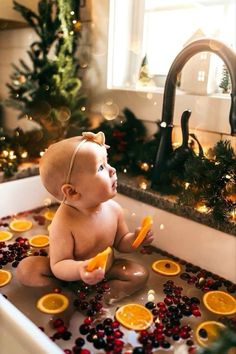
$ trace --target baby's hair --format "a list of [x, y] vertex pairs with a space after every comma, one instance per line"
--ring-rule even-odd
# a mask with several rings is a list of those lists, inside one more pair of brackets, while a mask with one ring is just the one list
[[80, 136], [62, 140], [49, 146], [40, 161], [40, 174], [42, 182], [44, 186], [48, 191], [51, 194], [58, 200], [64, 200], [63, 194], [61, 190], [62, 185], [65, 184], [70, 183], [70, 180], [75, 158], [78, 151], [83, 144], [87, 141], [96, 143], [102, 146], [109, 147], [105, 143], [105, 136], [103, 132], [95, 134], [91, 132], [85, 132]]

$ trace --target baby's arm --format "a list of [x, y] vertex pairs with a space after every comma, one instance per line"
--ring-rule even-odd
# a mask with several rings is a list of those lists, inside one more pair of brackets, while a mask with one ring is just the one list
[[[118, 221], [117, 232], [115, 242], [115, 247], [118, 251], [128, 253], [132, 252], [136, 249], [132, 246], [133, 242], [136, 238], [141, 228], [141, 227], [136, 228], [135, 233], [129, 232], [127, 224], [126, 224], [122, 208], [117, 204], [118, 216]], [[146, 245], [150, 244], [153, 240], [153, 234], [152, 230], [149, 230], [146, 235], [143, 242], [142, 241], [142, 245]]]
[[101, 269], [96, 269], [91, 272], [87, 272], [86, 267], [88, 263], [88, 260], [82, 261], [78, 261], [74, 259], [73, 250], [74, 252], [74, 239], [69, 227], [66, 223], [60, 223], [54, 222], [50, 227], [50, 263], [51, 269], [54, 275], [59, 279], [67, 281], [73, 281], [82, 280], [88, 284], [96, 284], [104, 278], [104, 271]]

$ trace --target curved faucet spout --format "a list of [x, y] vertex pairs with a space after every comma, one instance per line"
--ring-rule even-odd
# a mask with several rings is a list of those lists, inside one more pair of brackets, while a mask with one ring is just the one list
[[161, 139], [157, 154], [153, 173], [152, 184], [157, 185], [158, 183], [165, 164], [172, 150], [172, 135], [176, 85], [177, 80], [177, 76], [181, 71], [186, 62], [194, 55], [200, 52], [210, 51], [222, 58], [229, 72], [232, 86], [231, 95], [231, 104], [229, 117], [229, 121], [231, 129], [231, 135], [236, 135], [236, 53], [229, 47], [220, 41], [209, 38], [203, 38], [190, 43], [177, 55], [169, 70], [166, 81], [164, 92], [161, 127]]

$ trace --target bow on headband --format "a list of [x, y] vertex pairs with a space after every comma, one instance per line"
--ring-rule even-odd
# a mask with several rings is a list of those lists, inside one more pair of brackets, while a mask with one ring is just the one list
[[106, 148], [110, 147], [106, 145], [105, 144], [105, 137], [104, 133], [100, 131], [96, 134], [92, 132], [84, 132], [82, 133], [83, 139], [84, 140], [85, 140], [89, 141], [94, 142], [100, 145], [105, 145]]

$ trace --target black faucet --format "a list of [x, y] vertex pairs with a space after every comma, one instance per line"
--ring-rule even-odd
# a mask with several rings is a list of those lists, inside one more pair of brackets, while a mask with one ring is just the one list
[[171, 66], [167, 76], [164, 90], [164, 94], [162, 110], [162, 119], [160, 124], [161, 130], [161, 135], [160, 142], [154, 164], [152, 179], [152, 187], [158, 186], [161, 181], [162, 172], [165, 170], [166, 164], [173, 150], [172, 143], [172, 138], [173, 120], [175, 100], [175, 94], [177, 78], [178, 75], [187, 61], [194, 55], [200, 52], [210, 51], [218, 55], [224, 62], [229, 72], [232, 86], [231, 95], [231, 104], [229, 116], [229, 121], [231, 129], [231, 135], [236, 136], [236, 53], [229, 47], [220, 41], [209, 38], [203, 38], [192, 42], [185, 47], [176, 57]]

